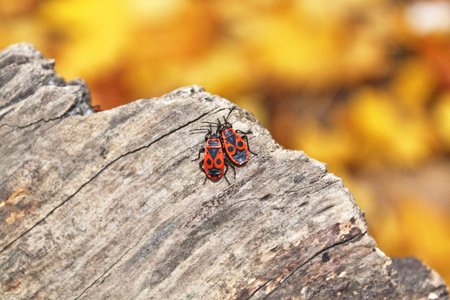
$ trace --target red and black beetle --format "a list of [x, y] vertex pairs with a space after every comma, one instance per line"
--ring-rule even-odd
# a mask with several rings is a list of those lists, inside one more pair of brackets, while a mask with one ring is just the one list
[[[198, 158], [193, 161], [200, 159], [200, 153], [204, 153], [204, 158], [199, 163], [200, 168], [206, 175], [204, 183], [206, 182], [206, 177], [213, 181], [219, 181], [223, 176], [230, 185], [228, 180], [225, 176], [228, 170], [228, 163], [227, 159], [224, 155], [222, 147], [221, 139], [216, 133], [212, 133], [212, 129], [210, 128], [205, 136], [206, 145], [199, 150]], [[237, 175], [233, 167], [234, 172], [235, 176]]]
[[[244, 164], [248, 161], [249, 157], [249, 152], [255, 155], [258, 155], [250, 151], [248, 143], [247, 133], [240, 130], [234, 130], [231, 123], [227, 121], [229, 117], [236, 106], [233, 106], [230, 110], [229, 114], [224, 118], [224, 122], [225, 123], [221, 124], [218, 118], [218, 127], [217, 131], [221, 136], [221, 140], [222, 140], [225, 151], [232, 162], [237, 165], [240, 166]], [[242, 134], [243, 135], [239, 135], [238, 132]], [[246, 143], [243, 142], [245, 138]]]

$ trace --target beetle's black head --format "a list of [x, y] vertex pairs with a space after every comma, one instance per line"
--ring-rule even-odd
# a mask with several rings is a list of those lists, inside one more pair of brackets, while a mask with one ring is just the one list
[[217, 132], [213, 132], [211, 122], [209, 125], [209, 128], [205, 136], [205, 141], [207, 141], [209, 139], [215, 139], [219, 138], [219, 129], [220, 131], [219, 126], [216, 131]]
[[217, 130], [220, 135], [223, 131], [225, 131], [230, 128], [232, 128], [232, 124], [230, 123], [224, 118], [225, 120], [226, 121], [222, 124], [220, 121], [220, 119], [218, 119], [218, 130]]

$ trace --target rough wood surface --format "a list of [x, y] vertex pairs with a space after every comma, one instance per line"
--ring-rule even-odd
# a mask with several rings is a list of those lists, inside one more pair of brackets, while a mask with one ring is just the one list
[[251, 156], [248, 165], [236, 169], [237, 176], [228, 175], [231, 185], [224, 181], [203, 183], [204, 177], [194, 159], [203, 143], [203, 135], [189, 135], [189, 130], [200, 127], [202, 121], [214, 121], [225, 114], [232, 105], [228, 100], [208, 94], [199, 86], [182, 88], [159, 98], [139, 100], [112, 110], [92, 114], [89, 92], [81, 79], [67, 83], [53, 72], [53, 61], [46, 59], [29, 44], [17, 44], [0, 52], [0, 299], [287, 299], [340, 298], [391, 299], [448, 298], [448, 289], [439, 275], [413, 258], [392, 260], [381, 252], [368, 232], [364, 216], [341, 179], [327, 172], [326, 165], [309, 158], [303, 152], [281, 149], [251, 114], [239, 108], [231, 117], [234, 127], [246, 131], [251, 129], [250, 144], [257, 156]]

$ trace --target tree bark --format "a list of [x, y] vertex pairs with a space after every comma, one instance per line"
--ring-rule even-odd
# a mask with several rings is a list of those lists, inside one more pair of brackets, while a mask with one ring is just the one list
[[238, 108], [229, 116], [234, 128], [251, 132], [248, 136], [252, 153], [247, 164], [227, 173], [230, 185], [224, 180], [203, 183], [205, 175], [194, 160], [204, 143], [204, 134], [190, 134], [190, 130], [201, 127], [226, 115], [233, 104], [227, 100], [207, 93], [199, 86], [181, 88], [159, 98], [142, 99], [111, 110], [95, 113], [90, 104], [89, 91], [82, 79], [66, 82], [53, 71], [54, 62], [45, 58], [29, 44], [16, 44], [0, 52], [0, 299], [321, 299], [338, 298], [379, 299], [448, 299], [448, 287], [439, 275], [414, 258], [391, 259], [381, 252], [368, 232], [363, 212], [358, 208], [350, 191], [343, 186], [341, 179], [327, 172], [327, 165], [310, 158], [301, 151], [286, 150], [275, 143], [269, 133], [248, 111]]

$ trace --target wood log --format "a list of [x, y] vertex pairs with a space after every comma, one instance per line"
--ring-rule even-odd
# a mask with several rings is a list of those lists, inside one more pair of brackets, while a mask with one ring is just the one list
[[53, 71], [54, 61], [45, 58], [30, 44], [11, 45], [0, 53], [0, 299], [318, 299], [341, 298], [376, 299], [448, 299], [448, 287], [439, 275], [414, 258], [392, 259], [381, 252], [369, 234], [364, 216], [340, 178], [328, 173], [326, 165], [311, 158], [301, 151], [286, 150], [275, 143], [270, 134], [248, 111], [238, 108], [229, 116], [234, 128], [251, 132], [248, 136], [252, 153], [247, 164], [227, 173], [229, 184], [224, 180], [203, 183], [205, 176], [195, 159], [204, 143], [204, 134], [190, 134], [190, 130], [201, 127], [226, 115], [233, 104], [228, 100], [207, 93], [199, 86], [181, 88], [159, 98], [142, 99], [111, 110], [95, 113], [90, 104], [89, 90], [81, 79], [67, 82]]

